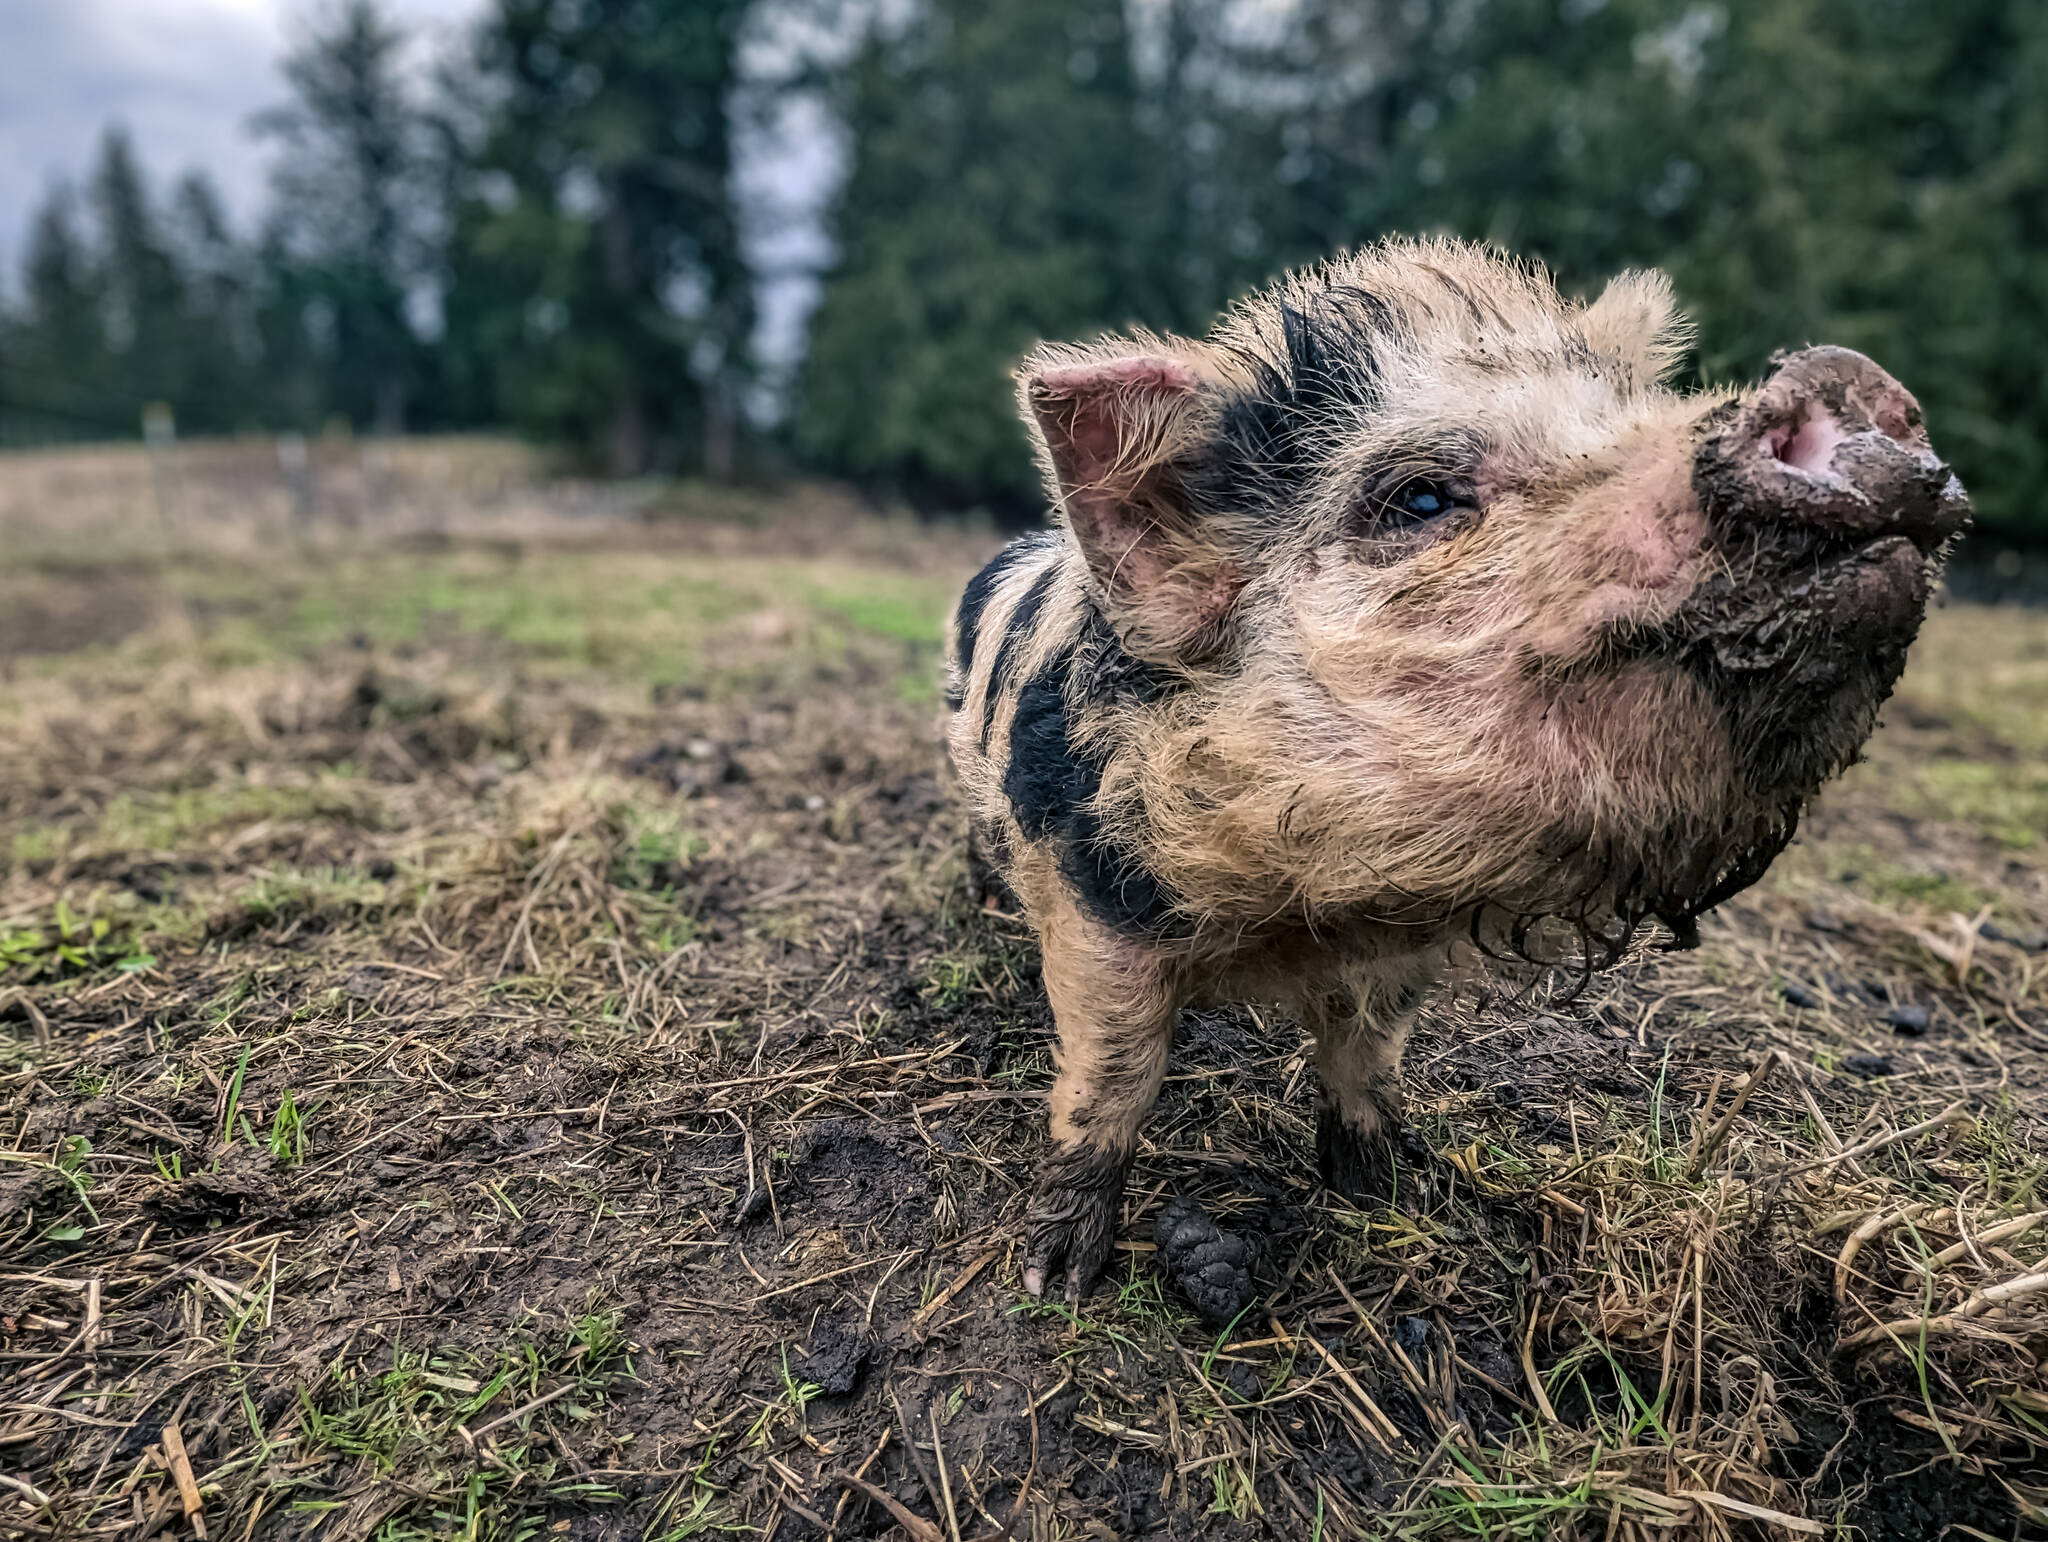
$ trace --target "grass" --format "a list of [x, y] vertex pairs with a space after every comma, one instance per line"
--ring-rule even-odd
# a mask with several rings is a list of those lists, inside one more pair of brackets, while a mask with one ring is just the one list
[[953, 954], [941, 954], [928, 961], [923, 993], [934, 1006], [942, 1010], [960, 1005], [979, 982], [979, 959]]
[[780, 1387], [776, 1395], [765, 1402], [760, 1412], [741, 1438], [743, 1447], [759, 1449], [768, 1446], [775, 1435], [785, 1427], [802, 1427], [806, 1408], [819, 1394], [822, 1389], [815, 1384], [800, 1380], [792, 1375], [789, 1368], [787, 1346], [780, 1353]]
[[286, 1089], [282, 1094], [265, 1133], [264, 1144], [279, 1167], [294, 1167], [304, 1164], [307, 1146], [307, 1122], [305, 1113], [300, 1109], [290, 1090]]
[[645, 1535], [652, 1542], [685, 1542], [689, 1538], [715, 1533], [744, 1533], [754, 1529], [731, 1520], [719, 1487], [706, 1476], [716, 1454], [716, 1446], [709, 1448], [695, 1469], [676, 1482], [656, 1505]]
[[1895, 731], [1879, 743], [1876, 762], [1897, 784], [1909, 809], [1926, 817], [1963, 824], [2014, 851], [2030, 849], [2048, 834], [2048, 687], [2048, 619], [2035, 611], [1956, 608], [1933, 618], [1889, 714]]
[[217, 1145], [221, 1150], [231, 1146], [239, 1135], [246, 1135], [254, 1144], [254, 1136], [244, 1119], [238, 1131], [237, 1122], [244, 1079], [252, 1046], [244, 1043], [225, 1092], [224, 1109]]
[[137, 972], [153, 967], [154, 956], [141, 948], [133, 916], [90, 909], [84, 915], [73, 909], [67, 894], [59, 893], [48, 907], [47, 919], [38, 918], [25, 925], [0, 925], [0, 982], [24, 983], [106, 971]]
[[[162, 668], [186, 656], [213, 674], [232, 674], [315, 654], [444, 653], [515, 660], [534, 677], [568, 680], [596, 677], [656, 690], [699, 689], [726, 696], [758, 687], [759, 671], [744, 655], [762, 653], [761, 639], [795, 647], [793, 683], [814, 659], [835, 670], [884, 670], [906, 690], [931, 673], [951, 596], [951, 577], [911, 575], [856, 560], [801, 565], [768, 556], [708, 556], [682, 564], [649, 564], [632, 551], [537, 551], [514, 546], [402, 555], [368, 548], [325, 562], [317, 582], [280, 587], [276, 562], [255, 557], [169, 564], [157, 573], [164, 604], [189, 618], [180, 636], [147, 631], [91, 655], [101, 669]], [[444, 705], [432, 692], [406, 688], [403, 678], [375, 708], [384, 721], [401, 724], [434, 716]]]
[[[1722, 1540], [1771, 1512], [1900, 1542], [1938, 1524], [2013, 1535], [2013, 1501], [2048, 1482], [2048, 1291], [1974, 1308], [2040, 1259], [2048, 960], [1968, 928], [1985, 909], [2015, 936], [2048, 921], [2035, 786], [2048, 733], [2048, 618], [1959, 608], [1935, 614], [1885, 730], [1768, 879], [1708, 923], [1699, 953], [1643, 956], [1572, 1003], [1455, 999], [1433, 1005], [1408, 1059], [1414, 1133], [1394, 1203], [1355, 1210], [1314, 1180], [1314, 1081], [1293, 1026], [1261, 1010], [1192, 1014], [1137, 1158], [1108, 1285], [1078, 1307], [1021, 1297], [1017, 1242], [1052, 1062], [1034, 952], [1011, 920], [966, 905], [956, 816], [938, 790], [931, 690], [946, 600], [991, 540], [870, 517], [804, 488], [774, 499], [680, 487], [595, 516], [588, 491], [499, 477], [471, 498], [457, 447], [444, 482], [413, 461], [389, 510], [288, 541], [260, 538], [276, 500], [223, 519], [115, 540], [125, 461], [96, 493], [73, 461], [54, 527], [9, 529], [22, 560], [0, 594], [67, 645], [22, 652], [0, 692], [0, 1250], [10, 1261], [8, 1458], [76, 1534], [179, 1522], [176, 1483], [146, 1452], [178, 1423], [217, 1537], [627, 1536], [878, 1534], [883, 1512], [842, 1480], [859, 1472], [943, 1536], [993, 1531], [1017, 1507], [1019, 1539], [1150, 1534]], [[1153, 1214], [1177, 1193], [1261, 1247], [1258, 1303], [1222, 1333], [1199, 1323], [1148, 1249]], [[1927, 1007], [1930, 1032], [1901, 1038], [1882, 1013], [1898, 1001]], [[7, 1490], [0, 1523], [53, 1523]], [[0, 482], [55, 473], [0, 458]]]
[[177, 851], [229, 826], [242, 829], [265, 822], [299, 824], [332, 820], [374, 829], [375, 815], [360, 787], [344, 774], [328, 771], [311, 785], [295, 787], [232, 784], [115, 796], [94, 828], [80, 833], [91, 847], [108, 851]]
[[349, 1503], [296, 1489], [326, 1487], [319, 1481], [282, 1484], [281, 1502], [302, 1515], [346, 1511], [337, 1523], [375, 1526], [377, 1536], [394, 1540], [447, 1535], [450, 1529], [467, 1538], [517, 1537], [535, 1534], [550, 1507], [566, 1501], [585, 1507], [617, 1502], [623, 1495], [562, 1461], [543, 1433], [542, 1418], [591, 1419], [615, 1380], [632, 1375], [613, 1314], [587, 1312], [564, 1331], [543, 1337], [521, 1328], [508, 1344], [489, 1354], [448, 1349], [415, 1351], [395, 1347], [388, 1368], [374, 1372], [338, 1361], [298, 1397], [297, 1437], [262, 1429], [253, 1404], [243, 1405], [251, 1433], [267, 1453], [291, 1446], [305, 1465], [330, 1456], [352, 1464], [373, 1480], [374, 1501]]
[[1955, 873], [1921, 864], [1888, 859], [1865, 847], [1848, 852], [1839, 881], [1848, 887], [1894, 905], [1902, 903], [1916, 908], [1972, 914], [1985, 905], [1997, 905], [1995, 892]]
[[954, 596], [948, 583], [925, 578], [891, 577], [877, 581], [868, 575], [858, 586], [840, 581], [812, 590], [812, 603], [819, 609], [858, 630], [935, 650], [943, 642], [945, 621]]
[[1937, 817], [1973, 824], [2011, 850], [2025, 850], [2048, 837], [2048, 773], [2039, 761], [2029, 759], [2016, 764], [1966, 760], [1936, 761], [1921, 768], [1916, 779], [1925, 807]]

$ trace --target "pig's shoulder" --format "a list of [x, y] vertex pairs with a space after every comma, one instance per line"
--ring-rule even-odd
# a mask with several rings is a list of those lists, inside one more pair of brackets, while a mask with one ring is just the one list
[[1178, 894], [1151, 869], [1130, 841], [1104, 825], [1094, 806], [1116, 737], [1084, 733], [1083, 716], [1159, 701], [1179, 687], [1179, 676], [1128, 653], [1100, 613], [1090, 606], [1072, 643], [1047, 663], [1020, 689], [1001, 786], [1024, 837], [1051, 844], [1063, 875], [1085, 911], [1125, 935], [1158, 937], [1183, 931]]

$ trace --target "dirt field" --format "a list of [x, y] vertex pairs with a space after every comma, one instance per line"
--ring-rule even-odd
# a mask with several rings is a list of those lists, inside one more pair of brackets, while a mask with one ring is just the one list
[[[1295, 1026], [1260, 1008], [1191, 1019], [1138, 1161], [1111, 1286], [1076, 1313], [1020, 1294], [1016, 1244], [1051, 1059], [1035, 956], [1013, 919], [966, 906], [959, 823], [936, 779], [936, 655], [948, 600], [995, 537], [880, 520], [832, 496], [546, 486], [504, 446], [429, 443], [374, 457], [326, 446], [308, 509], [262, 446], [194, 451], [159, 497], [140, 453], [0, 459], [0, 1536], [251, 1537], [973, 1537], [2004, 1538], [2039, 1534], [2048, 1496], [2048, 1193], [2048, 613], [1954, 607], [1936, 615], [1881, 737], [1765, 883], [1709, 923], [1696, 953], [1647, 953], [1572, 1002], [1476, 998], [1438, 1004], [1409, 1056], [1416, 1134], [1394, 1206], [1359, 1212], [1313, 1181], [1313, 1085]], [[1204, 1326], [1154, 1267], [1152, 1217], [1178, 1193], [1257, 1245], [1259, 1304], [1221, 1333]]]

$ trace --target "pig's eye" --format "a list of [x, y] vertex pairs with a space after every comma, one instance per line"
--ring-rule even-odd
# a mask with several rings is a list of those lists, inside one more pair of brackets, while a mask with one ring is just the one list
[[1420, 523], [1436, 519], [1457, 509], [1475, 507], [1475, 498], [1470, 485], [1460, 480], [1435, 478], [1416, 478], [1399, 487], [1386, 502], [1386, 512], [1391, 521]]

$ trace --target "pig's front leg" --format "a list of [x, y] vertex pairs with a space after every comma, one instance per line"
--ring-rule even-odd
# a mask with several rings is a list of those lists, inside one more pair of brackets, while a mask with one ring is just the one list
[[966, 853], [966, 871], [967, 893], [971, 904], [978, 908], [1000, 908], [1015, 903], [999, 866], [990, 853], [991, 840], [977, 827], [970, 823]]
[[1400, 1059], [1430, 971], [1420, 962], [1401, 960], [1381, 963], [1350, 974], [1313, 981], [1295, 1000], [1298, 1015], [1315, 1040], [1322, 1091], [1316, 1138], [1318, 1166], [1326, 1185], [1354, 1201], [1390, 1198], [1393, 1188], [1395, 1152], [1405, 1101], [1399, 1074]]
[[1180, 1002], [1176, 973], [1156, 951], [1129, 941], [1082, 917], [1062, 900], [1040, 928], [1044, 979], [1056, 1018], [1058, 1072], [1051, 1095], [1051, 1148], [1043, 1160], [1029, 1210], [1023, 1284], [1034, 1298], [1064, 1274], [1064, 1294], [1071, 1303], [1088, 1294], [1108, 1259], [1140, 1122], [1159, 1092]]

